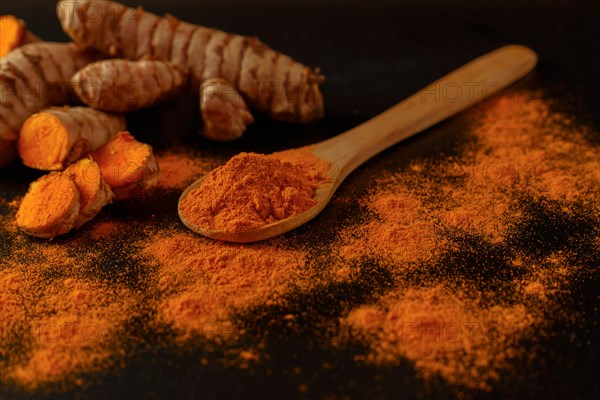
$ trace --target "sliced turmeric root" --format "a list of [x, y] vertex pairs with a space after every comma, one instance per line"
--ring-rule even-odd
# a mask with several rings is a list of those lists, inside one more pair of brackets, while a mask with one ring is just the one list
[[27, 166], [42, 170], [61, 170], [107, 143], [116, 133], [125, 129], [125, 122], [124, 117], [120, 115], [110, 114], [84, 107], [65, 107], [61, 108], [51, 108], [33, 115], [26, 120], [21, 130], [18, 145], [19, 154]]
[[148, 60], [138, 61], [116, 60], [105, 60], [90, 64], [74, 75], [71, 81], [76, 92], [80, 99], [89, 106], [100, 110], [125, 113], [149, 107], [175, 98], [183, 93], [186, 87], [187, 79], [187, 71], [172, 64], [160, 61]]
[[50, 238], [67, 233], [72, 230], [78, 218], [80, 207], [80, 195], [77, 186], [69, 176], [59, 172], [53, 172], [32, 183], [20, 206], [16, 216], [17, 225], [29, 235], [41, 238]]
[[25, 22], [11, 15], [0, 16], [0, 57], [5, 56], [13, 50], [26, 44], [40, 41], [40, 39], [27, 30]]
[[152, 146], [138, 142], [129, 132], [120, 132], [101, 148], [91, 154], [91, 158], [99, 164], [104, 179], [113, 191], [116, 200], [122, 200], [130, 198], [142, 193], [153, 187], [159, 182], [160, 171], [153, 154]]
[[200, 91], [200, 107], [203, 123], [202, 135], [212, 140], [221, 141], [228, 141], [237, 139], [241, 137], [248, 126], [254, 122], [254, 120], [244, 100], [241, 95], [230, 83], [223, 79], [219, 78], [212, 78], [204, 81], [201, 86]]
[[97, 163], [89, 159], [82, 159], [65, 170], [64, 173], [74, 181], [80, 193], [80, 207], [79, 214], [74, 224], [74, 229], [78, 228], [95, 217], [105, 205], [110, 204], [114, 196], [110, 188], [103, 178], [100, 168]]

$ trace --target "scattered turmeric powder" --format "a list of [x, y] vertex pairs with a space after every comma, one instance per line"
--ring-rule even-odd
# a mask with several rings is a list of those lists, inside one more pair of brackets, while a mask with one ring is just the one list
[[88, 232], [90, 238], [95, 241], [102, 241], [109, 240], [116, 235], [117, 235], [125, 228], [122, 224], [111, 221], [104, 221], [95, 224]]
[[[244, 97], [252, 109], [267, 113], [274, 119], [292, 122], [310, 123], [323, 117], [323, 104], [319, 86], [324, 81], [318, 69], [311, 69], [268, 47], [255, 38], [233, 35], [217, 30], [181, 22], [172, 16], [160, 17], [145, 11], [141, 8], [133, 9], [116, 2], [104, 0], [83, 0], [75, 3], [66, 0], [58, 2], [57, 11], [63, 30], [81, 47], [96, 49], [108, 55], [133, 60], [149, 57], [190, 68], [192, 93], [198, 93], [202, 81], [211, 78], [223, 78], [233, 85]], [[93, 21], [87, 21], [88, 12], [91, 8], [101, 16]]]
[[[476, 394], [494, 389], [512, 363], [533, 360], [538, 354], [522, 342], [544, 339], [546, 325], [569, 321], [573, 328], [580, 320], [578, 305], [560, 304], [560, 295], [577, 290], [576, 273], [589, 267], [600, 247], [597, 234], [600, 221], [599, 148], [588, 143], [570, 118], [552, 111], [545, 102], [523, 103], [503, 96], [470, 111], [469, 143], [454, 159], [436, 155], [432, 164], [413, 162], [406, 171], [363, 173], [368, 191], [359, 204], [366, 211], [350, 223], [346, 219], [333, 229], [320, 222], [329, 240], [306, 244], [302, 230], [295, 233], [300, 240], [281, 238], [257, 245], [243, 246], [210, 241], [179, 230], [166, 212], [144, 226], [108, 220], [91, 228], [87, 237], [65, 238], [63, 243], [39, 243], [16, 233], [13, 219], [25, 232], [46, 238], [64, 233], [91, 218], [111, 196], [101, 174], [106, 175], [122, 199], [156, 184], [159, 172], [150, 147], [137, 142], [124, 131], [91, 156], [101, 165], [85, 158], [61, 173], [51, 173], [33, 184], [16, 212], [18, 201], [0, 202], [0, 379], [31, 389], [60, 381], [80, 383], [90, 373], [140, 365], [112, 363], [148, 339], [121, 328], [138, 307], [145, 313], [136, 323], [149, 330], [166, 328], [165, 343], [168, 348], [191, 343], [210, 354], [212, 340], [228, 348], [222, 354], [237, 360], [234, 369], [265, 364], [269, 376], [269, 348], [262, 342], [276, 336], [277, 345], [286, 344], [288, 328], [306, 323], [308, 335], [354, 356], [356, 362], [389, 369], [410, 360], [418, 378], [436, 384], [443, 379], [451, 390]], [[86, 25], [73, 35], [95, 47], [136, 60], [147, 53], [193, 66], [195, 85], [221, 74], [238, 90], [252, 79], [252, 67], [261, 79], [280, 76], [282, 64], [311, 89], [302, 89], [307, 103], [321, 102], [315, 75], [252, 40], [181, 23], [100, 1], [107, 20]], [[284, 152], [268, 156], [241, 154], [212, 176], [213, 182], [189, 204], [188, 211], [219, 228], [247, 229], [287, 217], [310, 207], [314, 189], [324, 178], [316, 161], [303, 152]], [[274, 118], [307, 120], [318, 114], [260, 89], [248, 105], [269, 111]], [[9, 159], [16, 140], [17, 115], [31, 114], [24, 98], [18, 97], [10, 107], [16, 114], [0, 113], [0, 163]], [[204, 167], [182, 172], [176, 170], [182, 159], [163, 158], [170, 171], [161, 186], [179, 188]], [[19, 60], [32, 71], [33, 86], [66, 67], [55, 65], [51, 71], [33, 71], [34, 58], [22, 54]], [[25, 81], [12, 64], [2, 64], [2, 85]], [[356, 193], [342, 190], [331, 206], [356, 204]], [[116, 18], [132, 11], [140, 23], [128, 25]], [[81, 23], [91, 2], [84, 1], [74, 25]], [[202, 63], [188, 57], [193, 49], [202, 49]], [[298, 391], [308, 393], [311, 385], [299, 383]], [[111, 254], [110, 268], [103, 268], [106, 255]], [[294, 375], [302, 375], [303, 367], [290, 368]], [[144, 289], [136, 292], [120, 282]], [[174, 203], [174, 191], [164, 191]], [[126, 229], [135, 235], [116, 235]], [[126, 255], [112, 257], [125, 247]], [[200, 362], [209, 365], [204, 353]]]
[[86, 107], [63, 107], [61, 108], [51, 108], [33, 115], [26, 120], [21, 130], [18, 146], [20, 155], [24, 164], [30, 167], [43, 170], [62, 170], [74, 162], [79, 160], [104, 145], [117, 133], [124, 130], [126, 126], [124, 116], [115, 114], [109, 114]]
[[437, 232], [435, 222], [429, 217], [427, 208], [402, 185], [396, 184], [388, 190], [378, 189], [376, 193], [364, 199], [363, 204], [367, 206], [378, 215], [378, 219], [363, 224], [355, 230], [349, 230], [343, 234], [343, 244], [339, 249], [340, 255], [348, 260], [357, 260], [366, 255], [375, 254], [385, 257], [397, 263], [416, 263], [429, 261], [439, 255], [440, 250], [445, 246], [446, 240]]
[[135, 296], [124, 288], [75, 278], [58, 279], [43, 291], [37, 293], [38, 297], [30, 310], [38, 317], [33, 321], [28, 321], [28, 327], [35, 339], [30, 356], [12, 368], [9, 378], [17, 381], [26, 388], [34, 389], [41, 384], [54, 381], [79, 370], [100, 370], [111, 364], [110, 342], [120, 330], [120, 325], [129, 317], [125, 312], [131, 305]]
[[105, 60], [90, 64], [82, 69], [73, 76], [71, 80], [76, 93], [83, 102], [91, 107], [105, 111], [125, 113], [145, 108], [173, 99], [183, 93], [187, 80], [187, 72], [175, 65], [161, 61], [149, 60], [136, 61], [118, 60]]
[[98, 59], [98, 55], [80, 50], [73, 44], [42, 42], [29, 44], [14, 50], [0, 60], [0, 91], [6, 99], [0, 108], [0, 167], [7, 165], [17, 158], [17, 142], [20, 130], [23, 124], [28, 117], [51, 106], [62, 106], [70, 103], [70, 78], [80, 69], [89, 63]]
[[105, 145], [91, 154], [91, 158], [98, 163], [105, 181], [109, 185], [115, 196], [115, 200], [124, 200], [144, 192], [157, 185], [160, 175], [160, 169], [154, 157], [152, 147], [139, 142], [128, 132], [119, 132]]
[[212, 156], [206, 156], [202, 154], [196, 154], [190, 151], [182, 148], [177, 148], [173, 150], [159, 152], [155, 156], [158, 165], [159, 165], [161, 173], [158, 186], [164, 189], [174, 189], [183, 190], [195, 180], [208, 173], [219, 166], [219, 160]]
[[473, 305], [473, 300], [462, 299], [441, 287], [391, 291], [374, 306], [369, 305], [356, 308], [342, 321], [342, 325], [351, 330], [353, 335], [363, 338], [372, 348], [373, 353], [356, 359], [385, 364], [397, 362], [398, 357], [405, 357], [414, 362], [427, 379], [439, 374], [451, 383], [468, 385], [477, 389], [490, 390], [490, 380], [498, 379], [498, 371], [506, 366], [510, 359], [510, 353], [506, 351], [518, 341], [520, 336], [536, 322], [534, 316], [528, 313], [524, 305], [504, 306], [496, 305], [489, 308]]
[[218, 141], [228, 141], [237, 139], [241, 137], [248, 126], [254, 122], [254, 120], [248, 109], [244, 100], [234, 87], [224, 79], [217, 78], [214, 78], [203, 81], [200, 90], [200, 111], [202, 115], [203, 123], [202, 135], [210, 139]]
[[201, 227], [229, 232], [239, 232], [253, 229], [302, 213], [317, 203], [313, 198], [317, 186], [326, 181], [326, 170], [319, 170], [320, 174], [314, 174], [314, 169], [320, 160], [308, 151], [298, 150], [296, 154], [304, 163], [287, 161], [282, 153], [268, 156], [252, 153], [242, 153], [234, 157], [224, 166], [212, 172], [197, 189], [191, 191], [182, 201], [180, 207], [182, 215], [191, 222]]
[[11, 15], [0, 16], [0, 57], [4, 57], [13, 50], [26, 44], [37, 42], [41, 40], [27, 29], [25, 22]]
[[[551, 253], [546, 257], [538, 257], [542, 242], [530, 243], [529, 219], [534, 218], [541, 224], [548, 219], [565, 224], [572, 218], [582, 218], [577, 224], [587, 224], [581, 214], [582, 199], [586, 199], [585, 217], [600, 224], [599, 189], [594, 174], [582, 173], [592, 170], [600, 154], [600, 150], [585, 140], [576, 124], [570, 125], [568, 117], [550, 110], [550, 104], [540, 100], [528, 102], [507, 94], [489, 101], [468, 112], [472, 144], [463, 149], [461, 157], [415, 162], [400, 172], [383, 174], [378, 172], [371, 178], [378, 182], [363, 203], [375, 216], [372, 220], [342, 232], [336, 250], [344, 263], [359, 261], [376, 254], [395, 278], [395, 288], [371, 304], [354, 307], [342, 319], [341, 343], [357, 341], [367, 345], [368, 351], [356, 354], [357, 361], [378, 365], [396, 365], [407, 359], [412, 361], [421, 375], [429, 380], [439, 376], [455, 385], [483, 391], [491, 390], [514, 358], [521, 354], [517, 342], [529, 337], [531, 330], [542, 330], [550, 309], [555, 310], [556, 293], [568, 287], [571, 274], [576, 271], [567, 258]], [[549, 202], [559, 202], [561, 211], [548, 215], [532, 215], [528, 208], [533, 201], [543, 214]], [[544, 303], [540, 309], [528, 305], [532, 296]], [[514, 293], [501, 292], [506, 284]], [[567, 266], [560, 275], [558, 265]]]
[[274, 301], [285, 292], [292, 277], [302, 272], [306, 256], [303, 252], [287, 250], [270, 245], [249, 246], [223, 243], [200, 238], [192, 233], [167, 232], [150, 239], [143, 249], [143, 254], [152, 265], [158, 264], [158, 318], [177, 330], [179, 340], [185, 340], [195, 336], [207, 337], [216, 342], [234, 338], [240, 334], [233, 325], [230, 317], [233, 312], [267, 301]]
[[[225, 366], [243, 375], [264, 367], [265, 377], [281, 365], [276, 352], [303, 339], [319, 348], [304, 346], [309, 362], [294, 353], [285, 356], [291, 374], [299, 376], [316, 368], [312, 356], [326, 357], [317, 373], [342, 379], [410, 363], [405, 376], [468, 398], [501, 387], [508, 370], [524, 363], [553, 363], [557, 356], [540, 348], [548, 337], [554, 342], [583, 340], [573, 335], [585, 314], [580, 308], [580, 285], [592, 275], [600, 244], [597, 233], [600, 222], [599, 148], [584, 140], [585, 129], [544, 102], [524, 103], [503, 96], [465, 113], [465, 142], [454, 157], [436, 154], [403, 168], [390, 161], [388, 171], [367, 166], [355, 172], [357, 188], [342, 187], [329, 209], [342, 215], [331, 229], [331, 214], [323, 214], [310, 232], [302, 231], [257, 245], [241, 246], [207, 240], [180, 230], [172, 213], [157, 213], [156, 218], [141, 224], [120, 221], [118, 212], [77, 238], [68, 237], [62, 242], [38, 242], [17, 234], [13, 221], [18, 201], [0, 202], [0, 336], [0, 379], [29, 389], [57, 383], [68, 388], [81, 380], [90, 386], [103, 384], [86, 380], [98, 370], [109, 376], [141, 368], [136, 350], [161, 347], [155, 363], [170, 361], [174, 346], [190, 346], [202, 368], [213, 368], [221, 354], [236, 361]], [[190, 154], [166, 154], [157, 158], [170, 170], [161, 186], [179, 188], [217, 158], [209, 155], [196, 163]], [[315, 163], [302, 154], [286, 152], [262, 158], [302, 170]], [[143, 199], [156, 208], [177, 203], [177, 191], [163, 191], [160, 196]], [[120, 329], [137, 309], [143, 309], [135, 329]], [[139, 332], [161, 331], [160, 344]], [[569, 321], [568, 337], [547, 326], [562, 326]], [[313, 394], [310, 383], [298, 383], [299, 391]], [[176, 170], [191, 164], [194, 172]], [[238, 372], [248, 363], [253, 370]], [[154, 355], [143, 352], [144, 361]]]

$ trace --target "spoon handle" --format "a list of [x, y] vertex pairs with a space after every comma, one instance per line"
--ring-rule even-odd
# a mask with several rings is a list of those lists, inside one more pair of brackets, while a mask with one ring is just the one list
[[537, 56], [531, 49], [518, 45], [510, 45], [498, 49], [482, 56], [459, 68], [381, 114], [343, 134], [322, 142], [315, 146], [313, 152], [320, 157], [333, 163], [339, 168], [340, 174], [338, 181], [340, 182], [357, 167], [381, 151], [411, 136], [428, 128], [494, 94], [521, 78], [533, 69], [537, 62]]

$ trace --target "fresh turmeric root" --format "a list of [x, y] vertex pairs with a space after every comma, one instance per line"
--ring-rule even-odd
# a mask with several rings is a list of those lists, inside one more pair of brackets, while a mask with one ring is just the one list
[[114, 196], [109, 186], [103, 178], [100, 168], [96, 162], [86, 158], [81, 160], [67, 168], [64, 173], [74, 181], [79, 191], [80, 197], [80, 201], [79, 213], [74, 225], [74, 229], [78, 228], [95, 217], [105, 205], [110, 204]]
[[30, 167], [43, 170], [61, 170], [107, 143], [115, 134], [125, 129], [125, 118], [121, 115], [109, 114], [86, 107], [65, 107], [61, 108], [51, 108], [33, 115], [26, 120], [21, 130], [18, 145], [19, 154], [24, 164]]
[[91, 107], [102, 110], [125, 113], [149, 107], [175, 98], [184, 92], [187, 81], [187, 73], [182, 69], [174, 65], [160, 61], [148, 60], [139, 61], [115, 60], [106, 60], [90, 64], [73, 76], [72, 81], [75, 90], [81, 100]]
[[4, 166], [17, 159], [17, 142], [20, 129], [27, 118], [33, 114], [54, 105], [64, 105], [70, 103], [72, 96], [69, 87], [70, 78], [80, 69], [90, 62], [98, 59], [97, 55], [81, 51], [71, 44], [41, 42], [26, 45], [14, 50], [4, 57], [0, 58], [0, 167]]
[[28, 235], [43, 238], [50, 238], [67, 233], [73, 229], [79, 215], [80, 205], [80, 194], [76, 184], [69, 176], [59, 172], [53, 172], [32, 183], [20, 206], [16, 216], [17, 225]]
[[[85, 48], [94, 48], [108, 55], [133, 60], [138, 60], [147, 57], [170, 62], [175, 65], [185, 66], [189, 69], [192, 93], [198, 93], [202, 81], [211, 78], [223, 78], [232, 84], [244, 97], [251, 109], [266, 113], [275, 119], [289, 122], [310, 123], [323, 117], [323, 104], [319, 86], [324, 80], [318, 69], [311, 69], [268, 47], [257, 39], [228, 33], [217, 30], [182, 22], [171, 16], [161, 17], [144, 11], [140, 8], [133, 9], [112, 1], [102, 0], [61, 0], [56, 9], [64, 31], [79, 45]], [[93, 19], [87, 15], [100, 16]]]
[[3, 57], [13, 50], [26, 44], [37, 42], [42, 40], [27, 30], [25, 22], [11, 15], [0, 16], [0, 57]]
[[241, 137], [248, 126], [254, 122], [254, 120], [247, 107], [245, 102], [242, 97], [232, 85], [224, 79], [217, 78], [208, 79], [202, 83], [200, 91], [200, 109], [203, 121], [203, 136], [216, 141], [228, 141], [237, 139]]
[[100, 212], [101, 208], [110, 203], [113, 197], [113, 193], [103, 179], [99, 166], [90, 159], [84, 159], [72, 165], [65, 172], [53, 172], [32, 183], [20, 206], [16, 216], [17, 224], [26, 234], [37, 237], [49, 239], [69, 232], [80, 227], [93, 218]]
[[159, 168], [154, 157], [152, 147], [139, 142], [128, 132], [120, 132], [101, 148], [91, 154], [91, 158], [98, 163], [105, 180], [115, 195], [115, 200], [124, 200], [140, 194], [155, 186], [158, 182], [160, 174]]

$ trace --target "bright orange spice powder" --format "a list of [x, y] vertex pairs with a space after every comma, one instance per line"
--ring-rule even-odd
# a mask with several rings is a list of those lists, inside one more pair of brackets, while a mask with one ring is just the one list
[[[585, 131], [565, 115], [550, 111], [550, 105], [542, 100], [525, 102], [506, 96], [490, 101], [469, 112], [472, 142], [459, 157], [414, 163], [400, 173], [375, 173], [376, 186], [362, 202], [376, 216], [373, 220], [342, 232], [338, 246], [342, 264], [374, 255], [382, 259], [391, 275], [397, 277], [394, 289], [371, 304], [353, 308], [342, 320], [342, 337], [346, 340], [360, 340], [371, 350], [355, 356], [357, 360], [374, 364], [397, 364], [408, 358], [426, 380], [439, 375], [449, 382], [473, 389], [490, 390], [514, 357], [524, 356], [517, 341], [527, 338], [532, 329], [543, 329], [549, 310], [562, 313], [555, 301], [557, 294], [568, 289], [570, 278], [579, 271], [562, 252], [555, 252], [535, 261], [508, 247], [502, 247], [507, 259], [500, 276], [509, 278], [511, 269], [526, 269], [522, 277], [509, 283], [516, 293], [509, 295], [495, 295], [491, 305], [485, 290], [474, 290], [459, 273], [466, 269], [475, 281], [501, 284], [494, 276], [486, 277], [486, 252], [495, 246], [506, 246], [521, 224], [526, 223], [523, 204], [527, 198], [539, 203], [556, 202], [567, 215], [582, 205], [594, 220], [600, 220], [598, 173], [599, 148], [590, 145], [584, 138]], [[444, 253], [459, 254], [465, 244], [457, 238], [472, 238], [479, 243], [477, 261], [459, 257], [453, 260], [440, 258]], [[429, 270], [445, 271], [443, 263], [453, 262], [453, 270], [428, 275]], [[428, 276], [421, 283], [411, 281], [408, 274]], [[449, 285], [422, 286], [440, 280]], [[532, 299], [544, 305], [539, 308], [530, 306]]]
[[201, 155], [190, 154], [189, 150], [178, 148], [174, 150], [159, 152], [155, 155], [156, 160], [162, 173], [157, 187], [165, 189], [174, 189], [183, 190], [188, 185], [220, 165], [214, 157], [208, 157]]
[[224, 166], [212, 172], [199, 188], [192, 191], [181, 203], [181, 213], [187, 220], [200, 227], [228, 232], [238, 232], [250, 230], [302, 213], [317, 204], [313, 197], [317, 186], [326, 180], [325, 175], [327, 171], [317, 167], [320, 160], [307, 152], [285, 152], [274, 155], [264, 155], [252, 153], [242, 153], [234, 157]]
[[511, 356], [511, 349], [522, 333], [535, 322], [535, 318], [521, 305], [506, 306], [496, 305], [489, 308], [479, 307], [475, 301], [463, 298], [463, 294], [453, 294], [441, 286], [425, 288], [413, 288], [393, 291], [388, 294], [375, 306], [362, 306], [352, 311], [342, 322], [354, 335], [364, 338], [372, 347], [372, 352], [365, 357], [368, 361], [382, 363], [396, 363], [399, 357], [409, 358], [427, 379], [438, 373], [451, 383], [465, 384], [480, 389], [489, 389], [489, 379], [499, 379], [498, 371], [507, 364]]
[[276, 301], [287, 289], [291, 281], [304, 270], [306, 256], [303, 252], [287, 250], [271, 245], [242, 245], [219, 242], [199, 237], [192, 233], [180, 233], [172, 232], [157, 237], [145, 246], [142, 254], [158, 267], [157, 308], [160, 320], [172, 326], [178, 331], [181, 340], [197, 335], [219, 340], [238, 336], [230, 320], [231, 313], [268, 301]]
[[[544, 328], [568, 320], [575, 327], [579, 320], [577, 309], [563, 302], [585, 278], [586, 266], [567, 248], [536, 254], [537, 245], [515, 249], [511, 245], [528, 218], [523, 197], [540, 204], [556, 204], [559, 211], [549, 219], [567, 218], [581, 207], [591, 221], [600, 221], [598, 165], [600, 150], [584, 140], [585, 130], [564, 115], [554, 112], [548, 102], [520, 103], [503, 96], [466, 113], [468, 142], [454, 157], [432, 154], [431, 159], [417, 160], [403, 170], [381, 171], [377, 160], [352, 175], [358, 190], [340, 189], [329, 209], [367, 210], [350, 222], [342, 218], [333, 229], [322, 229], [331, 221], [328, 212], [313, 222], [316, 229], [246, 246], [215, 242], [185, 231], [173, 213], [156, 213], [156, 217], [131, 221], [108, 217], [83, 229], [83, 234], [44, 244], [19, 235], [13, 220], [19, 202], [0, 202], [1, 249], [10, 249], [0, 268], [0, 378], [27, 388], [57, 383], [90, 382], [98, 369], [109, 375], [134, 366], [120, 356], [145, 345], [145, 339], [128, 330], [126, 318], [144, 309], [144, 333], [166, 328], [165, 347], [190, 346], [202, 349], [201, 365], [234, 368], [269, 368], [269, 338], [284, 342], [287, 337], [280, 327], [303, 328], [310, 339], [332, 346], [374, 370], [408, 362], [415, 367], [415, 380], [437, 385], [442, 380], [465, 397], [494, 388], [512, 366], [545, 358], [528, 345], [556, 332]], [[175, 153], [166, 161], [172, 171], [163, 188], [183, 188], [203, 167], [190, 174], [177, 168], [192, 163], [220, 163], [218, 157], [196, 160]], [[175, 206], [178, 193], [165, 189], [139, 201], [144, 206], [163, 196]], [[600, 240], [583, 235], [569, 245], [600, 249]], [[320, 229], [331, 234], [317, 244], [307, 237]], [[297, 389], [310, 396], [314, 387], [302, 381]], [[490, 271], [489, 258], [501, 259], [502, 264]], [[299, 161], [290, 154], [282, 154], [287, 163]], [[222, 356], [213, 354], [214, 340]], [[142, 295], [128, 286], [143, 287]], [[128, 218], [137, 212], [126, 208]], [[298, 368], [306, 369], [299, 357]], [[318, 167], [311, 176], [320, 176]]]

